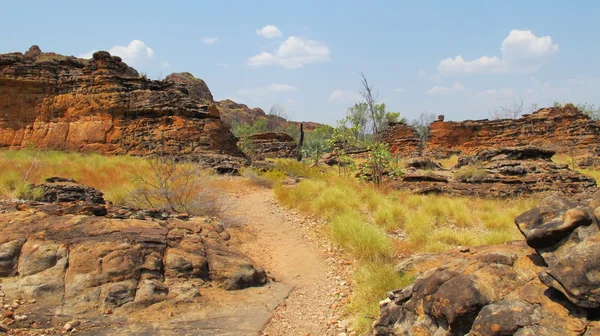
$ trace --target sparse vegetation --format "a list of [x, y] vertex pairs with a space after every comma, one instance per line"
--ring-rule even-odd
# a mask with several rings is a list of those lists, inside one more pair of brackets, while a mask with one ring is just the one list
[[485, 169], [472, 166], [468, 166], [460, 169], [454, 173], [454, 178], [459, 181], [479, 181], [484, 179], [489, 176], [489, 172]]
[[329, 221], [329, 234], [333, 242], [361, 261], [356, 272], [354, 291], [349, 310], [355, 317], [355, 328], [360, 333], [367, 332], [377, 313], [377, 302], [383, 298], [386, 291], [404, 286], [411, 281], [410, 275], [393, 272], [394, 256], [405, 255], [421, 251], [428, 252], [443, 251], [461, 246], [497, 244], [522, 238], [513, 221], [516, 216], [534, 206], [538, 202], [535, 198], [499, 200], [431, 195], [414, 195], [407, 191], [385, 191], [376, 186], [342, 175], [325, 174], [319, 179], [307, 179], [292, 187], [279, 185], [275, 187], [275, 193], [282, 204], [298, 209], [304, 213]]

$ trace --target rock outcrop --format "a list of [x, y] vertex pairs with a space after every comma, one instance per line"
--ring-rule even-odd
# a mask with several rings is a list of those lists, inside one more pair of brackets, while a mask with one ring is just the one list
[[268, 158], [295, 158], [297, 154], [297, 145], [294, 138], [285, 133], [280, 133], [272, 132], [270, 133], [260, 133], [252, 135], [242, 139], [242, 141], [246, 154], [254, 160], [264, 160]]
[[[516, 119], [487, 120], [445, 121], [442, 115], [430, 125], [430, 132], [422, 155], [443, 158], [453, 155], [472, 155], [483, 149], [530, 146], [552, 150], [560, 154], [580, 156], [592, 153], [597, 154], [600, 147], [600, 124], [577, 110], [574, 106], [567, 105], [563, 107], [544, 108]], [[390, 144], [390, 149], [392, 153], [408, 157], [414, 156], [418, 151], [418, 138], [414, 129], [410, 126], [399, 123], [382, 132], [381, 136], [384, 142]]]
[[285, 130], [291, 127], [299, 129], [301, 122], [304, 126], [304, 131], [310, 132], [322, 126], [321, 124], [313, 122], [303, 122], [291, 121], [276, 115], [267, 114], [260, 108], [251, 108], [244, 104], [240, 104], [228, 99], [216, 102], [218, 103], [223, 121], [230, 125], [234, 120], [241, 124], [249, 123], [250, 124], [254, 123], [260, 119], [265, 119], [270, 130]]
[[422, 143], [414, 127], [402, 122], [398, 122], [396, 123], [390, 123], [388, 128], [387, 128], [380, 133], [380, 139], [385, 143], [389, 144], [391, 153], [398, 154], [404, 157], [412, 157], [419, 156], [422, 151]]
[[600, 125], [570, 105], [562, 108], [554, 107], [541, 109], [535, 112], [516, 119], [486, 120], [469, 120], [460, 122], [442, 121], [433, 122], [430, 126], [430, 134], [425, 150], [425, 154], [439, 157], [446, 157], [458, 153], [465, 155], [471, 155], [483, 149], [528, 146], [534, 146], [552, 150], [562, 154], [585, 155], [600, 147]]
[[[104, 204], [101, 193], [93, 188], [82, 186], [71, 180], [55, 180], [40, 186], [44, 191], [42, 199], [54, 202], [9, 204], [0, 205], [0, 278], [0, 302], [10, 305], [16, 302], [10, 310], [14, 314], [1, 321], [3, 328], [62, 328], [62, 324], [73, 319], [88, 322], [87, 327], [95, 327], [88, 335], [112, 335], [115, 331], [102, 331], [103, 327], [116, 327], [122, 334], [126, 334], [123, 320], [140, 314], [163, 315], [156, 320], [143, 319], [144, 326], [137, 330], [128, 325], [129, 332], [144, 334], [163, 322], [168, 311], [177, 311], [177, 306], [201, 301], [201, 292], [209, 292], [214, 305], [219, 301], [216, 290], [238, 290], [253, 286], [262, 286], [268, 281], [264, 271], [230, 244], [230, 235], [220, 222], [213, 219], [159, 211], [115, 207]], [[103, 212], [86, 212], [91, 208], [104, 208]], [[185, 324], [191, 321], [183, 319], [180, 323]], [[27, 314], [25, 319], [18, 319], [23, 314]]]
[[237, 139], [232, 135], [227, 126], [220, 118], [218, 108], [212, 104], [212, 96], [204, 82], [186, 73], [169, 75], [165, 81], [148, 80], [126, 64], [118, 57], [103, 51], [94, 53], [93, 58], [88, 60], [42, 52], [35, 46], [25, 53], [0, 54], [0, 148], [20, 148], [28, 146], [71, 151], [96, 151], [105, 154], [122, 154], [141, 155], [156, 154], [172, 156], [182, 160], [196, 161], [207, 167], [238, 167], [248, 162], [236, 145]]
[[475, 336], [504, 335], [599, 335], [600, 319], [599, 311], [600, 303], [600, 232], [599, 226], [600, 212], [600, 194], [597, 194], [590, 202], [578, 202], [558, 197], [547, 198], [537, 207], [519, 216], [515, 222], [525, 237], [527, 242], [514, 242], [502, 245], [465, 248], [444, 253], [414, 255], [398, 264], [398, 272], [415, 274], [417, 279], [411, 286], [388, 293], [388, 299], [380, 303], [381, 315], [374, 325], [376, 335], [471, 335]]
[[488, 149], [480, 151], [475, 156], [460, 157], [457, 164], [453, 169], [445, 171], [437, 171], [430, 167], [426, 170], [420, 169], [409, 169], [393, 183], [395, 187], [409, 190], [421, 194], [439, 193], [462, 196], [473, 196], [499, 198], [512, 197], [537, 193], [554, 193], [567, 195], [590, 194], [596, 191], [596, 183], [594, 179], [569, 169], [568, 164], [555, 164], [551, 159], [555, 151], [531, 147]]

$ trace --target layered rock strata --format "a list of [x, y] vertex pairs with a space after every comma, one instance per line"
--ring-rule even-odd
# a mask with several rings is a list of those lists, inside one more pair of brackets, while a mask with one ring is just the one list
[[118, 57], [103, 51], [93, 53], [93, 58], [88, 60], [42, 52], [36, 45], [25, 53], [0, 54], [0, 148], [20, 148], [31, 146], [42, 148], [75, 151], [95, 151], [106, 154], [120, 154], [143, 155], [155, 154], [172, 156], [182, 160], [196, 161], [207, 167], [238, 167], [248, 162], [236, 145], [237, 140], [220, 118], [218, 108], [212, 104], [212, 96], [204, 83], [189, 74], [172, 74], [163, 81], [148, 80], [126, 64]]
[[531, 147], [520, 148], [488, 149], [480, 151], [476, 155], [459, 158], [458, 163], [455, 167], [449, 170], [442, 171], [434, 169], [412, 168], [406, 170], [404, 174], [392, 182], [397, 188], [408, 189], [416, 193], [423, 194], [437, 193], [464, 196], [474, 196], [498, 198], [512, 197], [537, 193], [555, 193], [567, 195], [590, 194], [596, 191], [596, 183], [594, 179], [570, 169], [568, 165], [554, 163], [551, 159], [555, 151]]
[[[264, 271], [235, 248], [228, 231], [218, 220], [153, 210], [143, 210], [110, 206], [105, 204], [100, 192], [72, 181], [59, 179], [39, 186], [44, 192], [40, 199], [53, 202], [9, 204], [0, 205], [0, 278], [0, 301], [5, 305], [17, 304], [8, 309], [15, 314], [0, 321], [2, 327], [10, 329], [28, 328], [31, 335], [36, 329], [53, 327], [62, 328], [62, 323], [74, 319], [88, 322], [85, 326], [93, 329], [88, 334], [93, 335], [114, 334], [114, 330], [106, 333], [97, 327], [114, 326], [124, 334], [140, 332], [120, 324], [130, 315], [145, 314], [159, 318], [153, 322], [147, 319], [141, 319], [145, 331], [164, 323], [167, 311], [178, 311], [177, 306], [202, 302], [201, 293], [212, 293], [212, 305], [219, 302], [216, 290], [238, 290], [253, 286], [262, 286], [268, 281]], [[27, 315], [25, 319], [17, 318], [22, 314]]]
[[264, 160], [268, 158], [295, 158], [297, 155], [297, 145], [294, 138], [285, 133], [277, 133], [273, 132], [271, 133], [260, 133], [249, 136], [242, 140], [246, 154], [250, 156], [253, 160]]
[[[512, 147], [533, 146], [555, 151], [560, 154], [578, 156], [593, 154], [597, 155], [600, 144], [600, 126], [598, 122], [591, 119], [579, 111], [573, 106], [567, 105], [563, 107], [556, 107], [544, 108], [516, 119], [450, 121], [446, 121], [441, 117], [430, 125], [430, 130], [426, 145], [422, 154], [439, 158], [444, 158], [454, 155], [472, 155], [484, 149]], [[392, 153], [408, 157], [414, 156], [417, 150], [418, 138], [414, 128], [405, 124], [399, 123], [382, 132], [381, 137], [383, 141], [389, 144]]]

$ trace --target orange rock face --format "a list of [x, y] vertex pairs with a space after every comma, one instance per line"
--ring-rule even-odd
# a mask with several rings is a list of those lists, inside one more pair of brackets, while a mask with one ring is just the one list
[[401, 122], [397, 123], [391, 123], [389, 127], [380, 133], [381, 140], [390, 145], [390, 152], [396, 154], [400, 154], [407, 157], [418, 156], [421, 142], [416, 131], [413, 127]]
[[198, 162], [207, 167], [237, 167], [246, 163], [247, 159], [236, 146], [237, 139], [233, 136], [215, 108], [211, 108], [212, 97], [203, 81], [199, 80], [207, 89], [199, 91], [193, 86], [189, 74], [181, 74], [164, 81], [153, 81], [139, 75], [137, 71], [123, 63], [121, 59], [106, 52], [96, 52], [90, 60], [42, 52], [35, 45], [26, 53], [0, 54], [0, 148], [20, 148], [28, 146], [73, 151], [96, 151], [106, 154], [146, 155], [155, 153]]
[[456, 154], [473, 154], [482, 149], [511, 147], [532, 146], [553, 150], [558, 153], [580, 155], [590, 153], [600, 148], [600, 128], [597, 122], [592, 120], [574, 108], [543, 108], [531, 114], [515, 119], [465, 121], [461, 122], [447, 122], [437, 121], [431, 124], [429, 139], [425, 149], [425, 154], [440, 157]]

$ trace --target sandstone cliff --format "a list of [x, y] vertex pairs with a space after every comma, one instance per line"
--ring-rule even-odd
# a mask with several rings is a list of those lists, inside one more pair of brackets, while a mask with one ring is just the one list
[[205, 83], [186, 73], [168, 76], [164, 81], [149, 80], [141, 76], [118, 57], [103, 51], [96, 52], [90, 60], [42, 52], [35, 45], [26, 53], [0, 54], [0, 148], [20, 148], [28, 146], [62, 150], [97, 151], [106, 154], [146, 155], [156, 153], [173, 156], [185, 160], [196, 161], [207, 167], [235, 168], [246, 163], [247, 159], [236, 146], [237, 139], [232, 135], [227, 126], [220, 118], [218, 109], [212, 105], [212, 96]]
[[380, 140], [389, 144], [391, 153], [399, 154], [406, 157], [418, 156], [420, 152], [421, 142], [415, 128], [403, 122], [396, 123], [390, 123], [389, 127], [384, 130], [380, 133]]
[[[441, 158], [450, 156], [454, 154], [472, 155], [483, 149], [530, 146], [534, 146], [555, 151], [560, 154], [574, 155], [579, 156], [597, 152], [600, 147], [600, 125], [574, 108], [567, 106], [563, 108], [544, 108], [516, 119], [487, 120], [445, 121], [441, 118], [431, 124], [429, 137], [424, 150], [425, 155]], [[382, 134], [383, 141], [390, 144], [392, 153], [399, 154], [408, 157], [415, 155], [415, 148], [418, 148], [418, 138], [414, 128], [404, 124], [396, 124], [386, 130]]]
[[472, 154], [480, 150], [488, 148], [494, 148], [528, 146], [535, 146], [556, 151], [556, 153], [582, 155], [594, 151], [600, 147], [600, 125], [574, 108], [551, 108], [542, 109], [517, 119], [483, 120], [456, 122], [435, 121], [430, 125], [430, 136], [424, 153], [435, 156], [448, 156], [455, 153]]

